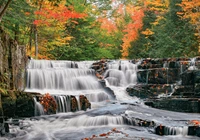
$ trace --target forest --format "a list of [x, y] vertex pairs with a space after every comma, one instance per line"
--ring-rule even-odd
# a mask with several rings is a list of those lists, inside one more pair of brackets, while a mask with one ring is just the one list
[[27, 54], [28, 55], [36, 59], [69, 60], [74, 60], [78, 61], [85, 60], [97, 60], [102, 58], [111, 59], [124, 59], [147, 58], [184, 57], [193, 57], [199, 55], [200, 49], [200, 0], [0, 0], [0, 27], [10, 35], [15, 40], [21, 45], [25, 45]]

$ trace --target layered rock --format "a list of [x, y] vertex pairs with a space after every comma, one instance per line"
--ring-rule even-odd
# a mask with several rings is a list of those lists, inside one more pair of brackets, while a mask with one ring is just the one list
[[[191, 59], [185, 58], [181, 58], [153, 59], [149, 58], [141, 60], [138, 66], [138, 70], [137, 74], [138, 84], [133, 86], [129, 86], [126, 90], [131, 96], [139, 96], [137, 97], [148, 99], [146, 104], [157, 108], [165, 109], [174, 111], [187, 112], [200, 112], [199, 106], [199, 100], [197, 99], [200, 95], [200, 70], [198, 69], [200, 66], [199, 57]], [[133, 60], [134, 63], [139, 62], [139, 60]], [[165, 98], [159, 98], [163, 96]]]

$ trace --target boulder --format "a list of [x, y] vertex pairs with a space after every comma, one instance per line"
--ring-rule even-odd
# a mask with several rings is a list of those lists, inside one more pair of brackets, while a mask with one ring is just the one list
[[33, 97], [29, 94], [22, 92], [18, 92], [16, 102], [16, 110], [15, 115], [19, 117], [30, 117], [34, 116], [34, 111], [35, 107], [34, 106], [34, 102]]
[[134, 96], [142, 98], [149, 98], [153, 96], [154, 96], [152, 92], [150, 92], [149, 87], [148, 85], [138, 84], [139, 85], [130, 86], [126, 88], [126, 90], [130, 96]]
[[8, 94], [7, 95], [2, 97], [2, 106], [4, 114], [4, 116], [9, 117], [14, 117], [15, 115], [16, 107], [16, 103], [17, 97], [14, 91], [8, 91]]
[[80, 102], [81, 110], [85, 110], [85, 111], [89, 108], [91, 108], [91, 104], [87, 98], [88, 97], [83, 96], [85, 95], [80, 95], [79, 98], [80, 98]]
[[78, 103], [75, 96], [71, 96], [71, 111], [74, 112], [78, 110]]

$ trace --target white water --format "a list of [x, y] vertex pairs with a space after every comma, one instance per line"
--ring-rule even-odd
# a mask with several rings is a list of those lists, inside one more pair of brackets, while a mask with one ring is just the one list
[[[197, 114], [180, 113], [156, 109], [145, 106], [142, 101], [135, 97], [130, 97], [125, 90], [127, 86], [137, 84], [137, 65], [133, 64], [128, 61], [115, 61], [107, 63], [109, 67], [104, 76], [105, 78], [106, 85], [114, 91], [117, 100], [110, 100], [112, 99], [108, 93], [104, 90], [94, 75], [94, 71], [90, 69], [90, 65], [94, 62], [79, 62], [61, 61], [31, 60], [27, 73], [28, 78], [26, 91], [34, 92], [38, 92], [43, 94], [48, 92], [54, 95], [56, 100], [59, 105], [57, 112], [58, 114], [47, 116], [38, 117], [21, 121], [21, 130], [17, 127], [10, 127], [16, 140], [32, 140], [41, 139], [50, 140], [54, 139], [63, 140], [67, 139], [72, 140], [78, 140], [95, 135], [106, 133], [112, 129], [116, 128], [121, 131], [130, 135], [127, 137], [121, 134], [114, 134], [108, 138], [113, 139], [140, 139], [144, 138], [151, 139], [197, 139], [199, 138], [187, 136], [187, 124], [188, 120], [196, 120], [200, 119], [199, 115]], [[82, 94], [85, 95], [92, 103], [92, 109], [86, 111], [80, 111], [74, 113], [70, 112], [69, 95], [74, 95], [79, 100], [78, 96]], [[176, 136], [160, 136], [153, 134], [155, 129], [142, 127], [137, 124], [139, 119], [155, 122], [158, 126], [160, 124], [168, 126], [164, 132], [167, 134]]]
[[[111, 99], [111, 96], [107, 93], [105, 91], [100, 83], [97, 79], [95, 75], [95, 71], [89, 68], [93, 62], [93, 61], [76, 62], [66, 61], [58, 61], [38, 60], [31, 60], [29, 63], [27, 70], [27, 86], [25, 90], [25, 91], [30, 92], [34, 92], [43, 94], [48, 93], [55, 96], [54, 97], [58, 105], [57, 113], [58, 112], [68, 112], [70, 111], [70, 107], [69, 102], [70, 102], [69, 97], [71, 95], [75, 96], [78, 102], [78, 110], [80, 110], [79, 94], [80, 95], [85, 95], [91, 103], [92, 102], [99, 102]], [[42, 115], [45, 113], [38, 113], [38, 115]], [[40, 110], [42, 109], [41, 107]]]
[[37, 98], [34, 98], [35, 108], [35, 113], [34, 111], [35, 116], [42, 115], [44, 115], [44, 109], [42, 105], [35, 99]]

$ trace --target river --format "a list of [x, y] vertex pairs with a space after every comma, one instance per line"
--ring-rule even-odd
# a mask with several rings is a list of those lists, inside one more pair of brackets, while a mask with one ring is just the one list
[[[40, 60], [30, 60], [27, 70], [27, 86], [25, 91], [30, 92], [49, 93], [55, 97], [62, 99], [60, 103], [66, 105], [55, 114], [53, 115], [44, 115], [44, 111], [41, 111], [42, 106], [38, 103], [35, 117], [21, 119], [19, 126], [10, 125], [10, 135], [4, 139], [23, 140], [82, 140], [80, 139], [96, 137], [92, 139], [116, 139], [123, 140], [121, 139], [139, 140], [143, 139], [170, 140], [199, 139], [198, 137], [192, 136], [188, 136], [188, 122], [191, 120], [200, 120], [200, 115], [193, 113], [181, 113], [157, 109], [146, 106], [140, 98], [129, 96], [126, 92], [126, 86], [137, 84], [137, 65], [125, 60], [123, 61], [112, 61], [108, 62], [108, 69], [104, 75], [106, 86], [113, 90], [115, 97], [106, 90], [103, 87], [100, 81], [96, 78], [94, 70], [90, 69], [91, 66], [94, 61], [84, 61], [80, 62], [62, 61]], [[69, 104], [67, 104], [69, 94], [77, 97], [80, 95], [85, 95], [91, 103], [91, 108], [86, 111], [69, 112]], [[164, 136], [155, 135], [155, 127], [161, 124], [166, 126]], [[138, 125], [144, 121], [153, 123], [147, 127]], [[101, 134], [106, 134], [105, 136]]]

